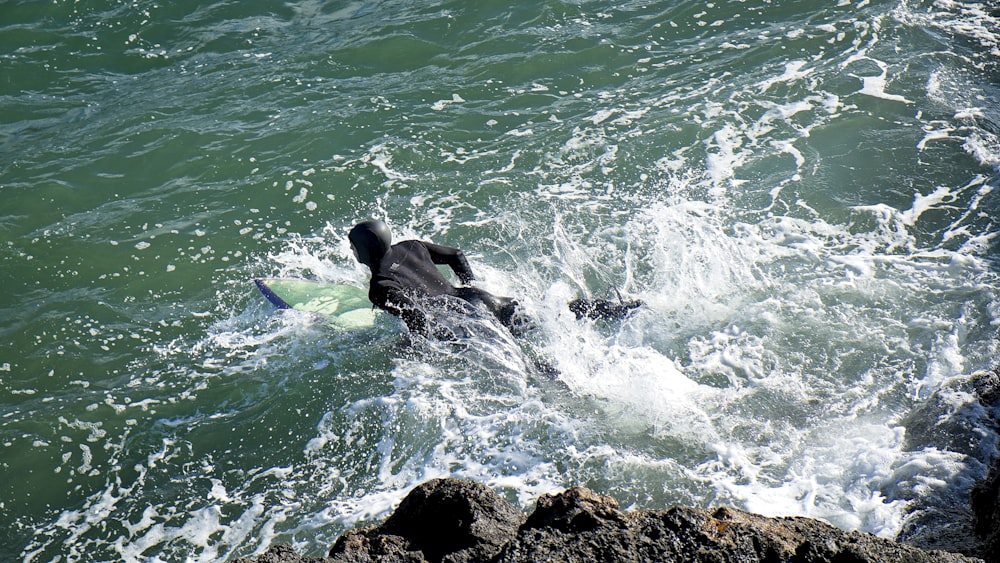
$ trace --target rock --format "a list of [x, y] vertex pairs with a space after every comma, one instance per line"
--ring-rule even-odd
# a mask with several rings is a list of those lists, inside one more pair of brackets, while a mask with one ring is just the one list
[[[907, 513], [897, 541], [925, 549], [940, 549], [972, 555], [995, 553], [983, 545], [981, 538], [985, 537], [978, 526], [974, 529], [976, 506], [970, 506], [970, 500], [975, 498], [974, 485], [987, 476], [990, 459], [997, 451], [998, 409], [1000, 405], [1000, 374], [995, 370], [949, 379], [923, 403], [915, 407], [900, 420], [906, 430], [904, 450], [913, 454], [903, 457], [892, 486], [883, 491], [888, 498], [908, 500]], [[956, 474], [948, 463], [924, 464], [923, 459], [945, 460], [949, 455], [961, 459], [963, 469]], [[922, 467], [915, 473], [906, 465], [911, 462]], [[998, 523], [994, 514], [993, 520], [980, 518], [981, 522], [992, 521], [995, 530]]]
[[974, 515], [973, 525], [976, 535], [982, 540], [983, 546], [982, 554], [989, 561], [1000, 561], [1000, 462], [996, 462], [988, 479], [977, 485], [973, 490], [971, 497], [971, 504]]
[[271, 547], [263, 554], [254, 558], [241, 558], [237, 559], [232, 563], [323, 563], [326, 559], [303, 557], [296, 553], [292, 547], [287, 545], [277, 545]]
[[369, 561], [392, 562], [447, 562], [452, 563], [489, 561], [514, 537], [524, 518], [521, 513], [492, 490], [480, 484], [452, 479], [437, 479], [418, 486], [405, 497], [395, 512], [382, 525], [348, 533], [338, 539], [328, 555], [334, 561], [347, 563]]
[[535, 511], [525, 520], [515, 508], [483, 485], [452, 479], [438, 479], [416, 487], [384, 524], [347, 533], [335, 542], [327, 559], [302, 559], [286, 547], [274, 547], [252, 563], [343, 563], [347, 562], [414, 563], [422, 562], [533, 563], [539, 561], [567, 563], [654, 561], [696, 563], [865, 563], [870, 562], [961, 563], [981, 560], [939, 551], [927, 551], [863, 533], [842, 531], [830, 525], [807, 518], [769, 518], [729, 508], [710, 510], [680, 507], [662, 511], [622, 512], [616, 500], [579, 487], [539, 498]]
[[668, 562], [717, 562], [740, 563], [763, 562], [846, 562], [855, 563], [897, 561], [917, 563], [975, 561], [964, 556], [940, 552], [929, 552], [858, 532], [846, 532], [824, 523], [806, 518], [768, 518], [729, 508], [720, 508], [713, 511], [691, 508], [675, 508], [664, 511], [621, 512], [613, 499], [597, 495], [586, 489], [574, 488], [553, 497], [544, 496], [515, 539], [499, 556], [497, 563], [522, 563], [545, 561], [569, 563], [598, 561], [615, 562], [653, 561]]
[[559, 531], [572, 533], [589, 531], [606, 527], [619, 528], [625, 525], [626, 521], [616, 500], [610, 497], [598, 495], [588, 489], [580, 487], [574, 487], [558, 495], [544, 495], [538, 499], [536, 509], [528, 518], [524, 525], [525, 529], [540, 529], [551, 528]]
[[[982, 554], [987, 561], [996, 562], [1000, 561], [1000, 457], [996, 457], [996, 451], [988, 477], [974, 487], [970, 496], [970, 503], [973, 514], [973, 526], [975, 534], [982, 542]], [[1000, 368], [995, 368], [992, 374], [992, 380], [988, 380], [992, 385], [980, 385], [979, 388], [984, 390], [979, 395], [983, 404], [988, 406], [992, 414], [992, 424], [995, 430], [1000, 424]]]
[[1000, 375], [995, 370], [949, 379], [923, 403], [916, 406], [902, 418], [901, 423], [907, 429], [903, 448], [908, 451], [915, 451], [928, 447], [932, 447], [965, 455], [978, 460], [985, 460], [994, 452], [996, 437], [996, 415], [993, 410], [1000, 400]]

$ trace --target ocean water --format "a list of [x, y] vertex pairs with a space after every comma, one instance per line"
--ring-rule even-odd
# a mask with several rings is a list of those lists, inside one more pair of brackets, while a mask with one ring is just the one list
[[[910, 502], [947, 493], [977, 471], [981, 460], [931, 446], [906, 449], [902, 418], [948, 381], [995, 366], [1000, 322], [997, 222], [1000, 214], [1000, 7], [994, 3], [919, 0], [598, 2], [592, 1], [475, 2], [46, 0], [4, 2], [0, 13], [0, 559], [31, 561], [217, 561], [258, 553], [279, 542], [318, 556], [345, 530], [385, 516], [411, 487], [431, 477], [453, 476], [481, 481], [528, 509], [537, 495], [580, 483], [617, 498], [625, 508], [728, 505], [772, 515], [803, 515], [890, 538], [900, 532]], [[356, 220], [384, 217], [400, 239], [415, 237], [464, 248], [483, 288], [518, 297], [540, 326], [529, 338], [515, 339], [486, 322], [479, 334], [453, 343], [409, 341], [392, 318], [367, 331], [342, 332], [307, 314], [274, 311], [253, 288], [254, 276], [285, 276], [365, 284], [367, 272], [352, 260], [344, 235]], [[564, 306], [575, 295], [615, 296], [615, 291], [648, 305], [620, 325], [576, 321]], [[535, 368], [538, 358], [556, 367], [557, 376]]]

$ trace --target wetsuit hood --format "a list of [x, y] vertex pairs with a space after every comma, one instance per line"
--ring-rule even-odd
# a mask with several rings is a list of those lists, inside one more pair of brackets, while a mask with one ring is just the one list
[[389, 228], [382, 220], [368, 220], [355, 225], [347, 236], [357, 253], [358, 260], [373, 269], [387, 252], [391, 245], [391, 234]]

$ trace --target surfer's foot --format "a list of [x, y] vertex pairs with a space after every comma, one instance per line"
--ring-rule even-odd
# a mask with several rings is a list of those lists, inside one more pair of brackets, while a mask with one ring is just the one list
[[616, 321], [624, 319], [635, 309], [643, 305], [642, 300], [622, 300], [616, 301], [601, 299], [592, 299], [578, 298], [568, 303], [569, 308], [575, 315], [577, 319], [589, 318], [595, 320], [607, 320]]

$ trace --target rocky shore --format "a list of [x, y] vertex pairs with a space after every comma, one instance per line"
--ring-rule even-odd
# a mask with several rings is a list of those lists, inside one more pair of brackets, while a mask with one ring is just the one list
[[577, 486], [557, 495], [542, 495], [534, 511], [526, 517], [491, 489], [477, 483], [452, 479], [437, 479], [416, 487], [383, 524], [346, 533], [338, 540], [325, 558], [304, 558], [285, 545], [274, 547], [256, 559], [242, 559], [239, 563], [359, 563], [366, 562], [403, 563], [461, 563], [596, 562], [793, 562], [798, 563], [843, 562], [858, 563], [875, 562], [970, 562], [982, 560], [941, 551], [927, 551], [863, 533], [847, 532], [809, 518], [768, 518], [729, 508], [710, 510], [680, 507], [661, 511], [622, 512], [614, 499]]
[[[712, 510], [684, 507], [623, 512], [615, 500], [579, 486], [539, 498], [533, 512], [527, 516], [483, 484], [453, 479], [436, 479], [415, 487], [383, 524], [344, 533], [323, 558], [302, 557], [288, 546], [275, 546], [255, 558], [239, 559], [239, 563], [427, 563], [629, 562], [633, 561], [760, 563], [974, 562], [1000, 563], [1000, 461], [996, 457], [1000, 409], [1000, 370], [954, 379], [900, 421], [908, 433], [904, 450], [918, 452], [928, 448], [964, 455], [968, 471], [921, 495], [903, 478], [895, 485], [894, 498], [911, 498], [908, 517], [896, 542], [860, 532], [848, 532], [809, 518], [770, 518], [727, 507]], [[932, 476], [917, 475], [914, 482]]]

